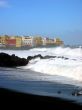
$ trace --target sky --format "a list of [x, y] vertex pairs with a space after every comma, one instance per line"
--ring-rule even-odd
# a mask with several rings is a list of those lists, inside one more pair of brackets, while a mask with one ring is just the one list
[[33, 36], [38, 35], [45, 37], [49, 37], [52, 38], [57, 37], [61, 38], [64, 42], [64, 43], [68, 45], [68, 44], [73, 45], [82, 45], [82, 0], [0, 0], [0, 35], [8, 34], [9, 35], [29, 35]]

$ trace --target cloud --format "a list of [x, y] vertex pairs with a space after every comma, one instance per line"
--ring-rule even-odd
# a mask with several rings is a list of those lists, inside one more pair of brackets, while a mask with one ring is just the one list
[[8, 1], [6, 0], [0, 0], [0, 8], [4, 8], [9, 7]]

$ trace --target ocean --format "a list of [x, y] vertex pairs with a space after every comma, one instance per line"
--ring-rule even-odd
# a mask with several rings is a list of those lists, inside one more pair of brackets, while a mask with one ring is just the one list
[[0, 87], [3, 88], [7, 88], [15, 90], [26, 93], [30, 93], [40, 95], [48, 96], [59, 97], [64, 99], [71, 100], [75, 101], [77, 103], [82, 104], [82, 95], [76, 96], [72, 95], [73, 92], [78, 91], [82, 91], [82, 50], [81, 46], [79, 47], [72, 48], [68, 46], [66, 47], [41, 47], [33, 48], [26, 50], [8, 50], [0, 49], [0, 53], [3, 52], [7, 53], [11, 55], [14, 54], [22, 58], [27, 58], [28, 56], [32, 56], [40, 54], [43, 56], [55, 56], [54, 58], [50, 58], [42, 59], [38, 58], [31, 60], [30, 61], [28, 65], [15, 68], [8, 68], [0, 67]]

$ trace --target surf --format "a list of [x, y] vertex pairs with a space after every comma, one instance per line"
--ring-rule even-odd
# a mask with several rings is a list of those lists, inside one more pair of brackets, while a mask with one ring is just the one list
[[[14, 54], [20, 57], [27, 58], [29, 56], [38, 55], [36, 54], [41, 54], [43, 56], [49, 55], [53, 56], [57, 56], [55, 58], [43, 59], [37, 58], [30, 61], [28, 65], [21, 67], [19, 68], [24, 69], [29, 69], [33, 71], [43, 73], [41, 74], [55, 75], [62, 76], [75, 80], [82, 81], [82, 48], [77, 47], [79, 48], [62, 47], [58, 47], [48, 48], [43, 47], [45, 48], [34, 48], [27, 50], [0, 50], [0, 52], [4, 52], [9, 54], [11, 54], [9, 55]], [[66, 59], [62, 58], [64, 57], [68, 58]]]

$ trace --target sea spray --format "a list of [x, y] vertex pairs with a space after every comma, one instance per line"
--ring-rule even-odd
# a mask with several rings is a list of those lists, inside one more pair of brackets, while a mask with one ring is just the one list
[[[5, 52], [9, 54], [14, 54], [20, 57], [27, 58], [29, 56], [33, 56], [39, 54], [41, 54], [43, 56], [49, 55], [56, 56], [56, 58], [42, 59], [35, 59], [31, 60], [27, 66], [21, 67], [23, 69], [29, 69], [34, 71], [39, 72], [43, 74], [54, 75], [64, 76], [70, 78], [74, 80], [82, 81], [82, 50], [81, 48], [77, 48], [63, 47], [55, 47], [53, 48], [35, 48], [28, 50], [0, 50], [0, 52]], [[65, 57], [69, 59], [65, 59], [62, 57]], [[60, 56], [59, 58], [57, 57]]]

